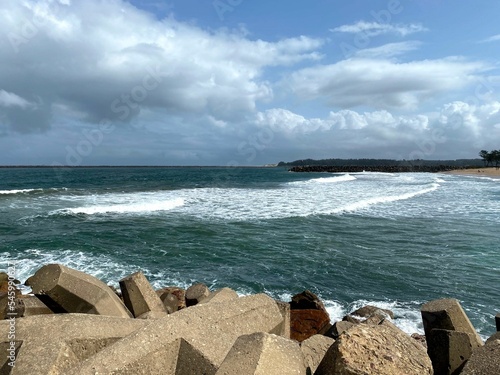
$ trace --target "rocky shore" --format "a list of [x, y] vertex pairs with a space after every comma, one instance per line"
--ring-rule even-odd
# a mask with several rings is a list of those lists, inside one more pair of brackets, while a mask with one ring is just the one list
[[[42, 267], [24, 283], [33, 289], [31, 294], [22, 295], [12, 275], [0, 272], [0, 334], [1, 340], [0, 375], [51, 374], [110, 374], [243, 375], [252, 374], [279, 375], [298, 374], [302, 375], [425, 374], [473, 374], [496, 375], [500, 374], [500, 332], [495, 334], [484, 344], [456, 299], [435, 300], [422, 305], [421, 312], [425, 335], [408, 335], [394, 325], [392, 311], [366, 305], [333, 324], [321, 300], [311, 292], [305, 291], [292, 297], [291, 301], [277, 301], [264, 294], [241, 297], [229, 288], [212, 291], [204, 284], [194, 284], [186, 290], [174, 286], [155, 290], [140, 271], [119, 280], [120, 290], [116, 290], [91, 275], [57, 264], [50, 264]], [[500, 331], [500, 314], [496, 318], [497, 330]]]
[[305, 166], [296, 166], [289, 169], [292, 172], [317, 172], [340, 173], [376, 172], [393, 173], [423, 172], [430, 173], [447, 172], [458, 169], [455, 167], [444, 165], [415, 165], [379, 166], [338, 166], [316, 165], [307, 165]]

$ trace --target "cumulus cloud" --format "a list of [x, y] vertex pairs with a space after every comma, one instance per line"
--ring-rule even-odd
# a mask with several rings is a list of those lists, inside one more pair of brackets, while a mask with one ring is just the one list
[[377, 47], [369, 48], [362, 49], [353, 51], [356, 57], [367, 58], [385, 58], [385, 59], [397, 56], [416, 50], [420, 47], [422, 43], [418, 41], [405, 41], [407, 42], [391, 43], [385, 44]]
[[322, 57], [317, 51], [323, 41], [303, 36], [271, 42], [250, 39], [238, 32], [204, 30], [194, 25], [178, 22], [172, 17], [159, 21], [152, 15], [140, 10], [121, 0], [100, 1], [94, 0], [73, 2], [48, 0], [30, 1], [4, 0], [0, 5], [0, 33], [6, 36], [0, 43], [0, 82], [5, 93], [14, 92], [20, 98], [39, 98], [40, 104], [36, 110], [28, 110], [27, 105], [17, 105], [16, 113], [6, 112], [0, 113], [13, 130], [24, 131], [48, 129], [56, 107], [60, 116], [78, 114], [88, 122], [97, 122], [105, 118], [127, 122], [149, 109], [164, 111], [173, 116], [185, 113], [211, 115], [218, 126], [224, 121], [237, 119], [246, 113], [255, 110], [257, 102], [271, 99], [273, 95], [271, 84], [262, 78], [264, 68], [272, 66], [289, 65], [308, 60], [316, 61]]
[[291, 74], [287, 83], [292, 91], [300, 97], [307, 100], [321, 98], [330, 105], [336, 107], [346, 107], [367, 106], [378, 109], [415, 109], [423, 102], [441, 93], [459, 89], [470, 83], [477, 73], [484, 71], [487, 67], [480, 63], [466, 61], [456, 58], [416, 61], [401, 63], [384, 59], [352, 58], [334, 64], [317, 66], [300, 70]]
[[417, 23], [411, 24], [386, 24], [374, 22], [359, 21], [353, 24], [343, 25], [330, 30], [333, 32], [355, 34], [362, 33], [369, 36], [376, 36], [384, 34], [395, 34], [404, 37], [411, 34], [429, 30], [422, 25]]

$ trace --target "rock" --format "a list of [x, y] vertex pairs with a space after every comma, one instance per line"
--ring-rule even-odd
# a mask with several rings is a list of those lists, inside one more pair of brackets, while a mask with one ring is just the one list
[[331, 327], [329, 315], [321, 310], [290, 310], [290, 319], [291, 323], [290, 338], [301, 342], [314, 335], [319, 334], [324, 334]]
[[177, 287], [166, 287], [156, 291], [156, 292], [161, 299], [163, 295], [168, 294], [172, 294], [177, 297], [177, 298], [179, 302], [177, 310], [182, 310], [180, 309], [186, 308], [185, 295], [186, 291], [184, 289]]
[[0, 283], [4, 283], [2, 282], [8, 281], [9, 277], [9, 275], [8, 274], [4, 272], [0, 272]]
[[57, 264], [50, 264], [44, 266], [38, 270], [32, 278], [30, 282], [33, 292], [43, 302], [54, 312], [83, 313], [122, 317], [131, 317], [130, 313], [120, 300], [106, 284], [94, 277], [73, 269]]
[[500, 331], [500, 313], [495, 316], [496, 330], [499, 331]]
[[474, 349], [470, 358], [465, 365], [460, 375], [498, 375], [500, 372], [500, 344], [496, 344], [490, 343], [491, 344], [480, 347]]
[[219, 368], [215, 375], [241, 375], [245, 374], [280, 375], [306, 375], [306, 370], [303, 355], [298, 344], [295, 342], [272, 334], [259, 332], [253, 334], [240, 336], [236, 341]]
[[167, 313], [170, 314], [174, 313], [174, 312], [178, 311], [179, 307], [179, 301], [177, 297], [174, 294], [170, 293], [166, 293], [161, 296], [161, 300]]
[[306, 290], [301, 293], [294, 295], [291, 300], [290, 305], [291, 310], [323, 310], [326, 312], [324, 305], [318, 296], [308, 290]]
[[414, 375], [433, 374], [431, 362], [424, 348], [399, 329], [395, 329], [389, 326], [381, 325], [374, 326], [368, 325], [356, 325], [340, 336], [330, 348], [316, 371], [315, 375], [364, 375], [379, 374], [390, 375], [395, 374]]
[[471, 344], [473, 348], [484, 345], [482, 341], [457, 299], [441, 299], [428, 302], [422, 306], [421, 311], [425, 334], [428, 340], [431, 329], [440, 329], [456, 331], [467, 333], [471, 339]]
[[119, 281], [121, 291], [122, 291], [123, 300], [126, 306], [132, 313], [135, 318], [148, 312], [165, 313], [166, 311], [162, 301], [155, 292], [153, 288], [142, 272], [137, 272], [126, 277]]
[[[218, 368], [239, 336], [260, 332], [269, 332], [281, 324], [283, 319], [274, 300], [265, 295], [260, 294], [240, 298], [217, 304], [210, 303], [181, 310], [162, 319], [147, 321], [148, 325], [107, 347], [65, 373], [65, 375], [86, 375], [99, 373], [167, 375], [172, 374], [201, 374], [201, 372], [182, 372], [176, 370], [177, 363], [190, 364], [191, 368]], [[184, 340], [189, 349], [185, 353], [198, 353], [197, 355], [187, 357], [178, 350]], [[134, 321], [145, 321], [136, 319]]]
[[332, 346], [335, 341], [334, 339], [321, 335], [315, 335], [303, 341], [300, 345], [304, 358], [308, 374], [314, 374], [314, 373], [324, 357], [329, 348]]
[[334, 339], [337, 339], [340, 335], [348, 330], [354, 326], [355, 326], [355, 324], [347, 321], [337, 321], [332, 327], [326, 334], [326, 336], [328, 336]]
[[349, 315], [352, 315], [357, 316], [365, 318], [369, 318], [375, 315], [379, 315], [383, 318], [389, 317], [394, 320], [394, 314], [391, 310], [378, 308], [379, 307], [368, 305], [354, 311]]
[[466, 362], [470, 357], [472, 353], [471, 339], [467, 333], [440, 329], [432, 329], [427, 339], [428, 349], [428, 353], [433, 365], [434, 373], [440, 375], [452, 375], [459, 374]]
[[417, 333], [413, 333], [411, 336], [411, 338], [412, 338], [422, 345], [426, 350], [427, 348], [427, 344], [425, 335], [422, 335]]
[[206, 297], [199, 301], [199, 304], [222, 302], [237, 298], [238, 298], [238, 294], [233, 290], [229, 288], [222, 288], [211, 293]]
[[490, 345], [494, 344], [495, 345], [500, 344], [500, 332], [496, 332], [496, 333], [489, 337], [486, 342], [485, 345]]
[[[61, 375], [84, 360], [92, 356], [109, 345], [150, 323], [149, 321], [89, 314], [52, 314], [50, 315], [37, 315], [16, 319], [15, 328], [15, 341], [19, 342], [18, 353], [15, 366], [11, 371], [5, 373], [11, 375], [24, 375], [31, 374], [44, 375], [48, 374], [55, 375]], [[2, 345], [1, 341], [6, 341], [11, 327], [9, 320], [0, 321], [0, 348]], [[4, 369], [2, 361], [6, 358], [2, 355], [0, 359], [0, 374]], [[129, 350], [133, 350], [132, 346]]]
[[162, 311], [148, 311], [135, 318], [140, 319], [144, 319], [148, 320], [149, 319], [160, 319], [165, 317], [169, 315], [166, 311], [160, 312]]
[[343, 317], [342, 321], [345, 321], [357, 325], [355, 324], [359, 324], [363, 322], [363, 320], [361, 319], [356, 318], [350, 315], [347, 315]]
[[198, 284], [194, 284], [187, 289], [185, 294], [186, 304], [187, 307], [196, 305], [197, 304], [203, 299], [209, 296], [210, 295], [210, 291], [206, 285], [201, 283], [196, 283]]

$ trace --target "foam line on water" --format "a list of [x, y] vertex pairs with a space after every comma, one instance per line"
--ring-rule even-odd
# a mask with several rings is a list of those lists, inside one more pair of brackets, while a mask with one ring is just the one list
[[0, 195], [7, 195], [14, 194], [27, 193], [35, 191], [41, 191], [44, 189], [15, 189], [13, 190], [0, 190]]
[[325, 184], [336, 183], [353, 181], [357, 178], [349, 174], [343, 174], [345, 175], [338, 176], [326, 177], [316, 178], [304, 181], [296, 181], [290, 182], [287, 184], [293, 185], [314, 184], [314, 183]]

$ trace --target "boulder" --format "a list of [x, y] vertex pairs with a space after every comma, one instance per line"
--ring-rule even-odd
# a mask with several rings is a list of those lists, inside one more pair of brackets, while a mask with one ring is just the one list
[[36, 296], [26, 295], [16, 299], [16, 309], [17, 317], [26, 317], [36, 315], [53, 314], [53, 311], [51, 310], [38, 298]]
[[330, 348], [316, 371], [315, 375], [364, 375], [379, 374], [390, 375], [395, 374], [413, 375], [433, 374], [432, 364], [424, 348], [399, 329], [384, 325], [356, 325], [340, 336]]
[[236, 341], [227, 355], [215, 375], [241, 375], [245, 374], [280, 375], [306, 375], [306, 369], [302, 352], [299, 346], [296, 342], [272, 334], [259, 332], [253, 334], [240, 336]]
[[222, 288], [211, 293], [206, 297], [200, 300], [199, 304], [211, 303], [222, 302], [237, 298], [238, 298], [238, 294], [233, 290], [229, 288]]
[[167, 313], [170, 314], [174, 313], [174, 312], [178, 311], [179, 307], [179, 301], [177, 297], [174, 294], [170, 293], [166, 293], [161, 296], [161, 300]]
[[424, 329], [427, 340], [432, 329], [440, 329], [456, 331], [467, 333], [471, 339], [471, 344], [473, 348], [484, 345], [482, 341], [457, 299], [441, 299], [429, 302], [423, 305], [421, 309], [421, 313], [423, 321]]
[[485, 345], [500, 344], [500, 332], [496, 332], [496, 333], [489, 337], [486, 342]]
[[0, 283], [2, 283], [6, 281], [8, 281], [9, 277], [9, 275], [5, 272], [0, 272]]
[[92, 276], [76, 270], [57, 264], [50, 264], [42, 267], [33, 276], [29, 282], [34, 294], [54, 312], [77, 313], [82, 313], [102, 315], [122, 317], [131, 317], [130, 313], [113, 291], [103, 282]]
[[181, 309], [186, 308], [185, 295], [186, 291], [184, 289], [177, 287], [166, 287], [156, 291], [160, 298], [165, 295], [170, 293], [177, 297], [178, 301], [178, 307], [176, 311]]
[[357, 325], [355, 324], [359, 324], [363, 322], [363, 319], [357, 318], [351, 315], [345, 315], [342, 319], [342, 321], [348, 322]]
[[155, 292], [143, 273], [139, 271], [126, 277], [119, 281], [120, 287], [125, 305], [132, 313], [135, 318], [148, 312], [163, 313], [167, 312], [162, 301]]
[[[183, 375], [202, 374], [201, 370], [194, 372], [183, 372], [179, 370], [178, 363], [184, 364], [190, 368], [205, 368], [215, 369], [219, 367], [239, 336], [260, 332], [270, 332], [282, 323], [283, 319], [274, 300], [265, 295], [260, 294], [240, 298], [216, 304], [210, 303], [181, 310], [162, 319], [143, 321], [149, 324], [97, 353], [65, 373], [69, 375], [106, 374], [112, 372], [118, 374]], [[183, 355], [180, 350], [183, 340], [189, 349]]]
[[321, 335], [315, 335], [303, 341], [300, 345], [301, 350], [303, 354], [308, 374], [314, 374], [317, 368], [323, 359], [328, 349], [332, 346], [335, 341], [334, 339]]
[[324, 305], [318, 296], [308, 290], [306, 290], [301, 293], [294, 295], [291, 300], [290, 305], [291, 310], [297, 310], [301, 309], [304, 310], [311, 310], [309, 309], [318, 310], [323, 310], [326, 312]]
[[434, 373], [438, 375], [456, 375], [460, 373], [467, 360], [471, 357], [472, 351], [471, 339], [467, 333], [440, 329], [432, 329], [427, 339], [428, 349], [428, 353], [433, 365]]
[[310, 309], [306, 310], [290, 310], [290, 338], [301, 342], [316, 334], [325, 334], [331, 327], [329, 314], [322, 310], [315, 310]]
[[470, 358], [465, 365], [460, 375], [498, 375], [500, 372], [500, 344], [490, 343], [491, 344], [480, 347], [474, 349]]
[[354, 311], [349, 315], [352, 315], [357, 316], [365, 318], [369, 318], [375, 315], [379, 315], [384, 318], [389, 317], [394, 320], [394, 314], [391, 310], [379, 308], [375, 306], [369, 305], [367, 305]]
[[356, 325], [356, 324], [346, 321], [337, 321], [325, 335], [334, 339], [338, 338], [341, 334], [345, 332], [351, 328]]
[[185, 298], [187, 307], [196, 305], [197, 304], [203, 299], [209, 296], [210, 295], [210, 291], [208, 287], [204, 284], [202, 283], [197, 283], [189, 287], [186, 291]]
[[414, 333], [410, 335], [412, 336], [411, 337], [419, 343], [425, 348], [427, 349], [427, 344], [425, 335], [422, 335], [418, 333]]

